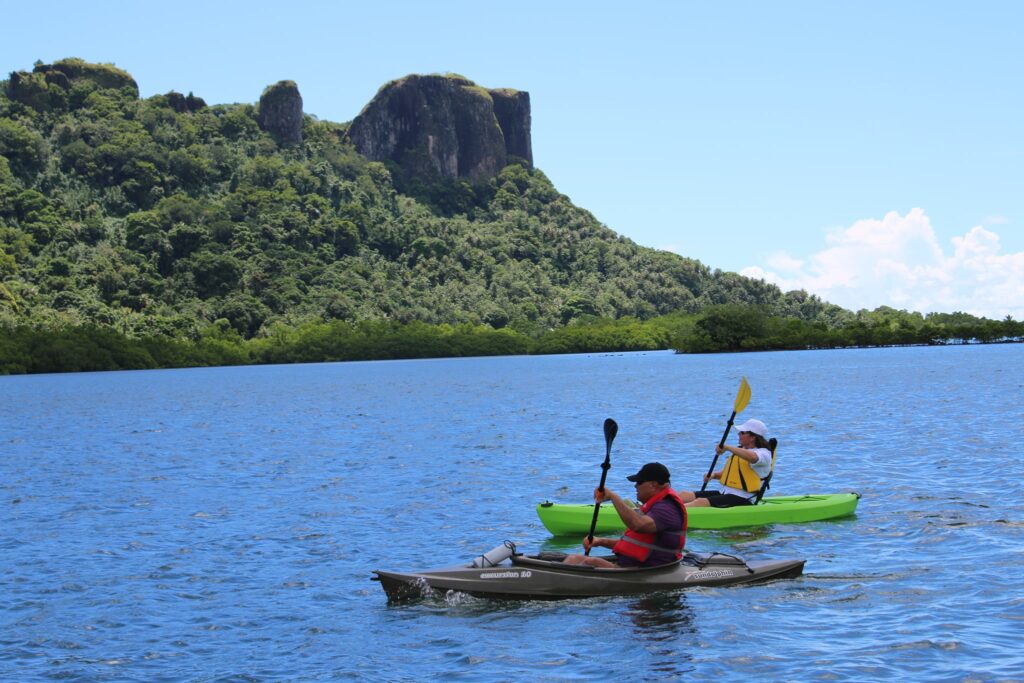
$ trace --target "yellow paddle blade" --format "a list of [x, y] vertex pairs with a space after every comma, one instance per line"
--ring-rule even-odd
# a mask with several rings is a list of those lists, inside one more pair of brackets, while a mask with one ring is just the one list
[[751, 389], [745, 377], [742, 377], [740, 385], [734, 406], [734, 411], [738, 414], [746, 407], [750, 400], [751, 396]]

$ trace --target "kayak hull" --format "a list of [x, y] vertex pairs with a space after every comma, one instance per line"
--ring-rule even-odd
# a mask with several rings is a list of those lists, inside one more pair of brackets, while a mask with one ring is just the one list
[[[838, 518], [854, 514], [860, 497], [859, 493], [767, 497], [756, 505], [745, 505], [728, 508], [687, 507], [688, 528], [693, 529], [714, 529], [782, 523], [800, 523]], [[594, 504], [566, 504], [542, 503], [537, 506], [537, 514], [547, 530], [555, 536], [588, 534], [593, 517]], [[621, 533], [625, 527], [612, 505], [604, 504], [600, 509], [595, 533]]]
[[483, 568], [464, 565], [406, 573], [380, 570], [374, 572], [391, 602], [403, 602], [454, 591], [487, 598], [504, 599], [534, 599], [547, 600], [640, 594], [702, 586], [725, 586], [755, 583], [797, 577], [802, 573], [805, 559], [746, 561], [733, 556], [714, 553], [687, 553], [682, 560], [668, 565], [642, 568], [597, 568], [581, 565], [564, 565], [561, 553], [544, 553], [540, 555], [515, 554], [509, 563]]

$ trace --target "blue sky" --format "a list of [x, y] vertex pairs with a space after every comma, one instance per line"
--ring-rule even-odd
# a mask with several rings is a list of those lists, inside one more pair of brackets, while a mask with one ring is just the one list
[[385, 82], [412, 73], [458, 72], [486, 87], [511, 87], [531, 93], [534, 161], [562, 192], [614, 230], [645, 246], [671, 250], [718, 268], [766, 278], [786, 288], [803, 287], [850, 309], [887, 305], [926, 312], [961, 310], [992, 317], [1024, 318], [1024, 60], [1024, 2], [765, 2], [675, 3], [547, 2], [281, 2], [72, 3], [59, 0], [40, 5], [5, 2], [0, 67], [6, 73], [69, 56], [116, 64], [135, 76], [144, 97], [173, 90], [193, 92], [210, 103], [256, 102], [265, 86], [285, 78], [298, 82], [306, 112], [336, 122], [351, 120]]

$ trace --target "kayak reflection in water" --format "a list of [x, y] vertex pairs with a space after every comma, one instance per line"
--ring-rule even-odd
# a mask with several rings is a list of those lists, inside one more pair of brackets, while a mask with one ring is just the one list
[[627, 529], [625, 535], [619, 539], [595, 537], [590, 541], [589, 535], [584, 538], [583, 545], [588, 551], [594, 547], [610, 548], [614, 555], [614, 560], [577, 554], [570, 555], [564, 560], [564, 564], [582, 564], [598, 567], [623, 567], [652, 566], [671, 562], [680, 558], [685, 542], [686, 519], [684, 502], [670, 486], [670, 472], [661, 462], [646, 463], [636, 474], [626, 477], [636, 488], [636, 498], [643, 504], [639, 509], [632, 507], [617, 494], [606, 487], [595, 489], [594, 498], [596, 502], [611, 501]]
[[755, 503], [763, 481], [772, 472], [773, 456], [769, 443], [767, 426], [760, 420], [750, 419], [737, 427], [740, 446], [716, 445], [716, 454], [731, 453], [724, 467], [709, 476], [705, 475], [705, 484], [712, 479], [719, 480], [720, 490], [682, 491], [678, 493], [687, 506], [724, 508]]

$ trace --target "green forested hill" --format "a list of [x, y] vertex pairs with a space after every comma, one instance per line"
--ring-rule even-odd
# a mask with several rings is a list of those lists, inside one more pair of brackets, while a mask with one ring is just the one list
[[132, 76], [112, 66], [68, 60], [13, 74], [0, 87], [0, 325], [58, 329], [93, 323], [132, 337], [159, 335], [193, 340], [220, 319], [245, 338], [268, 336], [275, 324], [296, 327], [309, 322], [382, 320], [485, 324], [530, 335], [589, 316], [649, 318], [676, 312], [692, 313], [715, 303], [756, 303], [771, 313], [829, 322], [850, 314], [802, 292], [784, 294], [770, 284], [711, 269], [691, 259], [642, 247], [614, 233], [555, 189], [542, 172], [513, 163], [487, 184], [472, 186], [462, 181], [399, 183], [401, 170], [363, 159], [346, 139], [346, 125], [304, 117], [302, 145], [285, 147], [259, 127], [257, 106], [244, 104], [206, 106], [200, 98], [172, 93], [141, 100]]
[[[516, 157], [495, 176], [473, 185], [464, 180], [424, 176], [417, 149], [407, 151], [411, 166], [369, 161], [354, 149], [347, 126], [302, 115], [297, 86], [286, 81], [267, 88], [260, 104], [207, 105], [201, 98], [174, 92], [141, 100], [134, 78], [116, 67], [71, 59], [12, 73], [0, 86], [0, 373], [463, 355], [662, 349], [696, 352], [1024, 339], [1022, 323], [989, 321], [964, 314], [918, 314], [884, 308], [852, 313], [800, 291], [783, 293], [773, 285], [709, 268], [693, 259], [642, 247], [616, 234], [556, 190], [542, 172]], [[462, 89], [473, 83], [457, 76]]]

